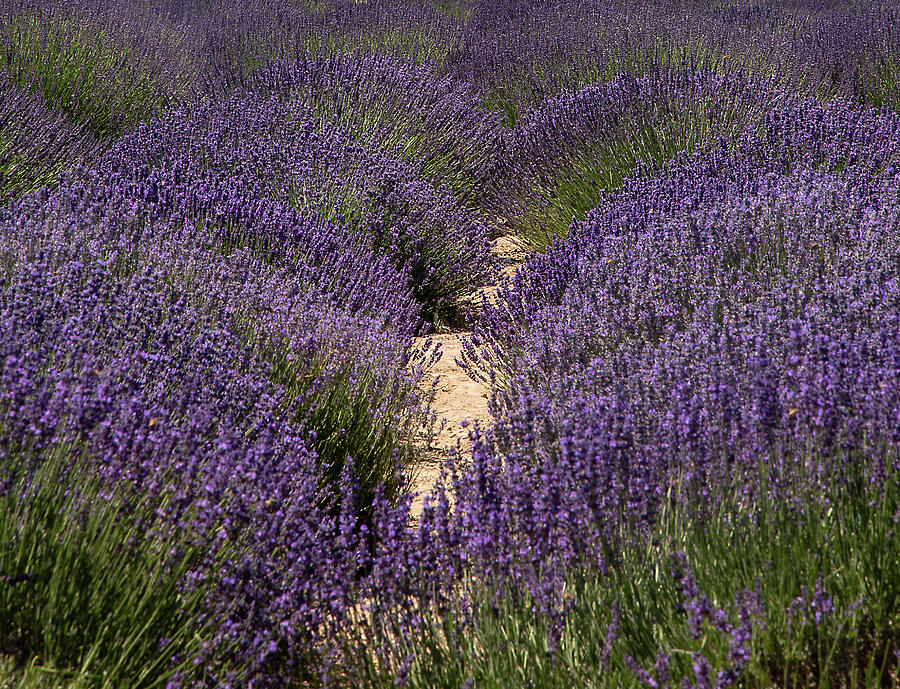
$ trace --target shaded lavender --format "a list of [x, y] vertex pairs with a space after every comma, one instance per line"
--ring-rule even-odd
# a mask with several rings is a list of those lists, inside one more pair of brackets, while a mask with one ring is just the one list
[[[831, 597], [824, 589], [824, 573], [819, 572], [813, 592], [809, 591], [806, 586], [801, 586], [800, 596], [795, 597], [786, 611], [788, 629], [810, 625], [821, 625], [824, 619], [834, 614], [834, 605]], [[851, 609], [858, 607], [853, 605]]]
[[98, 143], [86, 129], [70, 122], [63, 116], [48, 109], [40, 98], [12, 84], [4, 74], [0, 74], [0, 203], [4, 203], [15, 197], [44, 185], [55, 183], [60, 173], [78, 164], [89, 164], [95, 159], [99, 151]]

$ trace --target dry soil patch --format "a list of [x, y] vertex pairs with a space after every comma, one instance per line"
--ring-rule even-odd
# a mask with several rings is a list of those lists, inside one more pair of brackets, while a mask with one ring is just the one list
[[[468, 337], [468, 332], [434, 335], [435, 340], [441, 342], [442, 357], [430, 372], [429, 381], [438, 379], [432, 408], [437, 415], [438, 423], [435, 436], [420, 463], [413, 471], [413, 490], [419, 493], [412, 503], [411, 515], [416, 518], [421, 512], [424, 494], [430, 492], [439, 476], [442, 462], [451, 450], [458, 449], [463, 458], [472, 451], [469, 439], [470, 424], [477, 421], [482, 428], [487, 428], [492, 424], [487, 405], [489, 393], [488, 387], [471, 379], [456, 362], [462, 350], [462, 338]], [[492, 251], [501, 261], [501, 275], [510, 278], [528, 255], [514, 237], [501, 237], [496, 241]], [[496, 284], [481, 288], [465, 299], [474, 310], [494, 299], [499, 288]], [[413, 345], [420, 348], [425, 338], [417, 338]]]

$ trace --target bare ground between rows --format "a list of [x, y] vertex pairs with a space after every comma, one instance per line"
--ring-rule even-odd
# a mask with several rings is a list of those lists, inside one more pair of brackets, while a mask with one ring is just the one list
[[[442, 356], [426, 377], [427, 384], [438, 378], [432, 408], [437, 417], [436, 433], [417, 464], [412, 467], [412, 490], [416, 494], [409, 514], [416, 519], [421, 513], [425, 495], [431, 491], [439, 477], [442, 464], [449, 452], [457, 449], [463, 461], [472, 453], [469, 432], [473, 423], [477, 421], [481, 428], [489, 428], [492, 423], [488, 410], [489, 387], [475, 381], [455, 362], [463, 350], [463, 340], [472, 333], [465, 331], [433, 335], [434, 340], [441, 343]], [[500, 237], [495, 243], [491, 251], [501, 260], [501, 275], [511, 276], [527, 256], [514, 237]], [[480, 288], [465, 300], [473, 311], [495, 300], [499, 285], [488, 285]], [[426, 338], [415, 338], [414, 347], [421, 347]]]

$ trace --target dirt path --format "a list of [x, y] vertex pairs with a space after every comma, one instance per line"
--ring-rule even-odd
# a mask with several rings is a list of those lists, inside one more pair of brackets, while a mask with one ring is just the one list
[[[410, 513], [415, 519], [421, 513], [424, 494], [431, 490], [439, 476], [441, 464], [449, 451], [458, 447], [463, 457], [472, 450], [469, 435], [470, 424], [477, 421], [483, 429], [491, 425], [487, 404], [490, 391], [487, 386], [472, 380], [456, 362], [462, 350], [462, 339], [470, 336], [469, 331], [431, 336], [437, 341], [441, 342], [443, 354], [440, 360], [430, 372], [429, 381], [437, 376], [438, 380], [433, 407], [438, 419], [437, 432], [420, 465], [414, 469], [413, 490], [419, 493], [413, 502]], [[526, 257], [513, 237], [500, 237], [492, 250], [501, 260], [503, 275], [512, 275]], [[475, 308], [487, 301], [492, 301], [498, 288], [495, 284], [481, 288], [466, 300]], [[420, 347], [425, 338], [417, 338], [415, 345]]]

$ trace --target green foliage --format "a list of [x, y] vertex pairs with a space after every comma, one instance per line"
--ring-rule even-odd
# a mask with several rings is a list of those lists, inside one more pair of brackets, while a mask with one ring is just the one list
[[[736, 686], [751, 688], [850, 687], [900, 687], [900, 579], [895, 575], [900, 569], [900, 494], [896, 472], [889, 478], [885, 492], [877, 492], [859, 471], [840, 485], [808, 486], [791, 505], [760, 500], [752, 510], [735, 496], [723, 499], [701, 527], [680, 509], [672, 505], [653, 534], [628, 534], [610, 551], [605, 571], [586, 565], [568, 574], [563, 596], [569, 607], [564, 626], [555, 643], [552, 618], [534, 611], [535, 601], [525, 594], [498, 597], [490, 583], [479, 581], [475, 573], [461, 586], [454, 613], [429, 607], [421, 612], [421, 624], [413, 630], [397, 621], [381, 638], [366, 629], [353, 637], [356, 661], [350, 673], [355, 687], [392, 687], [398, 670], [408, 667], [407, 687], [436, 689], [465, 686], [498, 688], [531, 687], [614, 688], [643, 686], [624, 660], [627, 653], [652, 674], [659, 650], [669, 657], [672, 686], [680, 686], [682, 676], [694, 682], [692, 663], [697, 652], [704, 654], [714, 672], [729, 667], [730, 637], [703, 621], [699, 638], [691, 635], [673, 571], [673, 552], [684, 552], [701, 591], [736, 626], [739, 622], [736, 598], [744, 592], [758, 591], [765, 614], [752, 623], [751, 654]], [[820, 609], [820, 620], [802, 600], [810, 602], [818, 584], [831, 600], [834, 612]], [[376, 650], [385, 648], [385, 635], [393, 650], [388, 654]], [[616, 630], [611, 646], [608, 642], [611, 626]]]
[[[103, 485], [88, 470], [64, 469], [79, 450], [71, 446], [40, 451], [18, 448], [3, 461], [2, 476], [13, 484], [0, 498], [0, 629], [0, 681], [4, 686], [131, 687], [164, 687], [176, 672], [194, 672], [192, 662], [202, 651], [201, 607], [206, 594], [204, 588], [184, 589], [184, 577], [203, 554], [200, 545], [190, 543], [156, 517], [155, 510], [165, 506], [162, 498], [152, 501]], [[15, 466], [25, 466], [27, 453], [49, 453], [32, 477], [24, 472], [15, 478]]]
[[868, 64], [863, 76], [863, 91], [862, 98], [865, 103], [878, 107], [889, 107], [900, 111], [900, 58], [885, 57], [878, 60], [874, 60]]
[[619, 150], [608, 148], [604, 150], [598, 146], [597, 156], [582, 155], [563, 161], [555, 173], [555, 178], [546, 185], [538, 186], [532, 190], [533, 198], [513, 224], [517, 234], [530, 251], [544, 251], [554, 239], [565, 237], [572, 222], [583, 219], [588, 211], [596, 207], [602, 192], [619, 186], [635, 164], [634, 149], [623, 145]]
[[[285, 405], [312, 435], [310, 443], [318, 455], [321, 486], [339, 489], [341, 476], [348, 460], [352, 458], [354, 474], [359, 483], [358, 506], [364, 517], [379, 485], [389, 500], [396, 500], [405, 486], [398, 469], [411, 463], [417, 449], [412, 440], [425, 421], [425, 414], [409, 403], [421, 397], [409, 378], [397, 374], [390, 384], [370, 370], [360, 367], [360, 362], [350, 361], [346, 352], [319, 353], [317, 362], [301, 361], [274, 351], [270, 355], [274, 363], [273, 376], [275, 382], [285, 387]], [[425, 399], [417, 405], [424, 411]], [[336, 362], [328, 361], [332, 355]]]
[[34, 145], [39, 135], [29, 123], [7, 122], [5, 126], [0, 127], [0, 204], [33, 190], [55, 182], [58, 178], [59, 173], [68, 168], [72, 162], [61, 156], [50, 155], [48, 160], [48, 146], [41, 147]]
[[734, 137], [740, 117], [731, 112], [710, 116], [703, 104], [673, 104], [664, 108], [669, 111], [665, 121], [647, 122], [641, 113], [635, 113], [611, 138], [600, 132], [593, 141], [585, 141], [582, 149], [562, 154], [551, 176], [529, 190], [529, 199], [522, 213], [510, 224], [530, 251], [544, 251], [554, 239], [565, 237], [572, 222], [584, 219], [587, 212], [596, 206], [603, 191], [619, 187], [638, 161], [663, 163], [681, 152], [693, 152], [717, 135]]
[[159, 56], [137, 49], [123, 32], [115, 32], [100, 26], [91, 26], [82, 19], [54, 14], [21, 13], [4, 17], [0, 30], [0, 69], [7, 71], [14, 82], [42, 97], [47, 104], [102, 139], [113, 138], [187, 93], [191, 70], [190, 61], [178, 36], [171, 30], [162, 38], [165, 42], [165, 57], [169, 63], [176, 57], [182, 66], [181, 74], [174, 74], [167, 70], [160, 74]]

